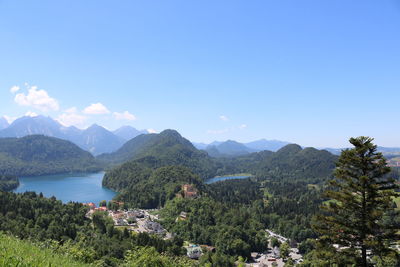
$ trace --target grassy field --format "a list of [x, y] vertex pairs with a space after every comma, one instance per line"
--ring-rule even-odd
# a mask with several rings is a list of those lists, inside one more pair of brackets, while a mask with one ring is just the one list
[[0, 266], [9, 267], [34, 267], [82, 267], [93, 266], [84, 263], [80, 263], [69, 257], [55, 253], [53, 250], [49, 249], [41, 248], [27, 241], [20, 240], [16, 238], [8, 236], [4, 234], [0, 233]]

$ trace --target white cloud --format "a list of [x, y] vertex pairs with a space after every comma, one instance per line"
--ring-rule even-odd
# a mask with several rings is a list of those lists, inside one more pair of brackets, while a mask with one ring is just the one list
[[83, 110], [83, 113], [88, 114], [98, 115], [103, 114], [108, 114], [111, 112], [101, 103], [94, 103], [87, 107]]
[[159, 132], [154, 129], [150, 129], [152, 128], [146, 130], [148, 131], [146, 132], [151, 133], [157, 133]]
[[38, 114], [34, 112], [30, 111], [29, 111], [25, 113], [25, 116], [34, 117], [38, 116]]
[[227, 121], [230, 119], [228, 117], [224, 115], [220, 115], [219, 118], [220, 119], [223, 121]]
[[136, 117], [132, 114], [127, 111], [125, 111], [122, 113], [114, 112], [113, 114], [115, 118], [115, 119], [120, 120], [130, 120], [128, 121], [136, 120]]
[[59, 115], [57, 119], [61, 124], [68, 127], [74, 125], [74, 126], [81, 127], [85, 126], [85, 123], [87, 119], [87, 117], [83, 115], [75, 113], [64, 113], [60, 115]]
[[247, 128], [247, 125], [245, 124], [241, 124], [239, 127], [239, 129], [243, 129]]
[[212, 135], [222, 134], [226, 133], [230, 131], [230, 129], [222, 129], [218, 130], [209, 130], [208, 129], [207, 134], [214, 134]]
[[38, 91], [37, 86], [33, 86], [28, 89], [28, 94], [20, 93], [16, 95], [14, 100], [18, 105], [25, 106], [29, 106], [38, 109], [42, 111], [54, 110], [58, 110], [59, 109], [59, 105], [57, 100], [49, 96], [47, 92], [44, 90], [39, 90]]
[[11, 117], [6, 115], [2, 116], [7, 120], [9, 124], [10, 124], [15, 120], [19, 117]]
[[10, 92], [14, 94], [21, 89], [20, 88], [20, 87], [15, 85], [10, 88]]
[[78, 112], [76, 107], [72, 107], [70, 108], [65, 110], [66, 113], [77, 113]]
[[64, 109], [64, 113], [63, 113], [57, 117], [57, 121], [58, 121], [63, 125], [68, 127], [74, 125], [72, 126], [82, 127], [86, 126], [85, 123], [88, 118], [88, 117], [81, 114], [79, 114], [78, 110], [76, 107], [72, 107], [65, 110]]

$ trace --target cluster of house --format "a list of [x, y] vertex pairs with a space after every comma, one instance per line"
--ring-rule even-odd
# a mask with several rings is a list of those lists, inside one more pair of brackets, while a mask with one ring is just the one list
[[157, 222], [158, 216], [150, 214], [150, 210], [137, 209], [121, 210], [110, 210], [105, 207], [98, 207], [98, 209], [94, 203], [83, 203], [90, 208], [87, 214], [87, 217], [91, 217], [95, 211], [103, 211], [107, 212], [109, 216], [113, 219], [115, 226], [126, 226], [128, 230], [140, 233], [141, 232], [145, 232], [151, 234], [165, 235], [170, 236], [164, 228]]
[[[251, 253], [252, 263], [245, 264], [246, 266], [257, 267], [264, 267], [273, 266], [284, 267], [285, 263], [282, 258], [280, 248], [277, 246], [271, 247], [273, 246], [268, 246], [268, 250], [264, 253], [260, 253], [256, 252]], [[289, 257], [293, 260], [295, 264], [299, 264], [303, 261], [302, 256], [296, 247], [298, 245], [294, 242], [290, 242], [289, 239], [275, 233], [270, 230], [266, 229], [267, 234], [270, 238], [275, 237], [280, 243], [288, 242], [292, 247], [290, 248]]]

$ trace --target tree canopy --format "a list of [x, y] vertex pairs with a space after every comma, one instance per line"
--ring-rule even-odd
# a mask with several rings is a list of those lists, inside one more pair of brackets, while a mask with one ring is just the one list
[[342, 151], [334, 173], [336, 178], [330, 181], [328, 190], [324, 194], [329, 199], [321, 208], [326, 212], [316, 217], [315, 230], [321, 234], [320, 238], [321, 248], [330, 247], [335, 244], [339, 245], [341, 249], [335, 251], [339, 254], [345, 255], [350, 261], [362, 266], [368, 266], [367, 254], [382, 256], [387, 255], [394, 251], [390, 248], [399, 238], [397, 232], [400, 228], [399, 215], [395, 208], [394, 198], [400, 195], [394, 190], [398, 189], [394, 179], [387, 176], [390, 170], [383, 155], [377, 151], [377, 147], [373, 142], [372, 138], [362, 136], [355, 138], [351, 138], [350, 143], [355, 147]]

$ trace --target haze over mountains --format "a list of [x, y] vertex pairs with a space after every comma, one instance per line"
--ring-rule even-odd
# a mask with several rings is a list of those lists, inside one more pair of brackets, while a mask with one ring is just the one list
[[217, 157], [227, 157], [238, 156], [261, 151], [267, 150], [272, 151], [276, 151], [291, 143], [277, 140], [271, 140], [261, 139], [252, 142], [246, 143], [240, 143], [236, 141], [232, 140], [228, 140], [224, 142], [216, 141], [209, 144], [199, 143], [193, 143], [194, 146], [199, 149], [206, 150], [210, 156]]
[[8, 121], [3, 117], [0, 117], [0, 130], [7, 128], [9, 125]]
[[88, 151], [95, 155], [98, 155], [104, 153], [109, 153], [115, 151], [123, 145], [128, 140], [142, 133], [147, 133], [147, 131], [140, 131], [130, 126], [124, 126], [112, 132], [101, 126], [95, 124], [84, 130], [79, 129], [73, 126], [65, 127], [55, 120], [49, 117], [41, 116], [29, 117], [28, 115], [17, 119], [8, 126], [3, 120], [0, 120], [0, 137], [23, 137], [29, 135], [39, 134], [52, 137], [68, 140], [74, 143], [83, 149]]
[[[90, 152], [95, 156], [107, 153], [113, 153], [120, 149], [127, 150], [122, 146], [127, 142], [140, 135], [144, 134], [148, 135], [148, 130], [138, 130], [130, 126], [123, 126], [113, 131], [110, 131], [100, 125], [94, 124], [86, 129], [79, 129], [74, 126], [66, 127], [50, 117], [40, 115], [35, 117], [25, 116], [17, 119], [10, 124], [5, 118], [0, 117], [0, 138], [5, 137], [21, 137], [38, 134], [53, 137], [55, 137], [73, 142], [81, 148]], [[192, 142], [195, 147], [200, 150], [205, 150], [211, 157], [233, 157], [245, 155], [266, 150], [275, 152], [287, 145], [292, 143], [286, 141], [261, 139], [252, 142], [242, 143], [233, 140], [221, 141], [215, 141], [209, 144]], [[383, 152], [385, 156], [393, 156], [400, 155], [400, 148], [378, 147], [379, 151]], [[336, 155], [340, 154], [342, 148], [320, 148], [328, 151]], [[125, 153], [120, 152], [119, 156]]]

